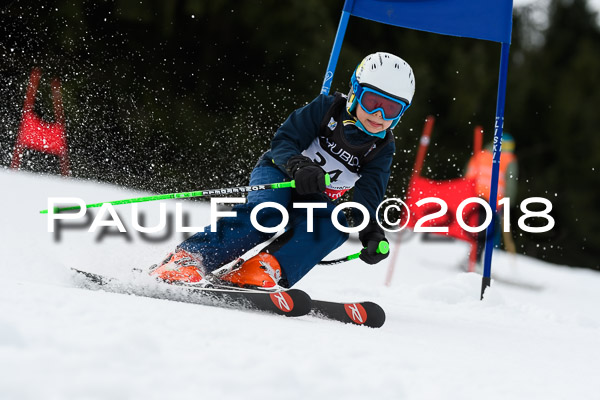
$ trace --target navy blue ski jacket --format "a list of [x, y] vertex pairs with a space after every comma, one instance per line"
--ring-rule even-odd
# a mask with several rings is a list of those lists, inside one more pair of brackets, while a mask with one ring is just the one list
[[[271, 149], [264, 154], [259, 161], [258, 165], [275, 165], [287, 174], [285, 167], [289, 158], [302, 152], [318, 137], [321, 124], [324, 117], [334, 101], [334, 96], [321, 94], [310, 103], [292, 113], [277, 131], [271, 142]], [[364, 205], [368, 210], [372, 219], [374, 219], [377, 207], [383, 201], [390, 175], [395, 147], [393, 139], [377, 153], [374, 158], [361, 167], [359, 172], [360, 176], [353, 189], [353, 201]], [[345, 123], [343, 130], [346, 140], [352, 145], [359, 145], [374, 139], [352, 123]], [[355, 117], [346, 112], [345, 120], [356, 121]]]

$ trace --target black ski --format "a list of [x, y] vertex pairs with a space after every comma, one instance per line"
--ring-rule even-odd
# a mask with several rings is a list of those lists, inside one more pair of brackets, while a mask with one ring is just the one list
[[343, 303], [318, 300], [312, 300], [306, 292], [298, 289], [291, 289], [275, 292], [260, 290], [245, 289], [216, 284], [209, 288], [192, 287], [158, 282], [134, 270], [132, 282], [125, 282], [111, 277], [71, 268], [84, 280], [80, 281], [81, 286], [91, 289], [101, 289], [112, 292], [175, 301], [231, 308], [238, 308], [254, 310], [289, 316], [300, 316], [309, 314], [316, 317], [375, 328], [381, 327], [385, 321], [385, 312], [380, 306], [372, 302]]
[[[362, 325], [373, 328], [379, 328], [384, 324], [386, 316], [384, 310], [378, 304], [371, 302], [366, 302], [348, 303], [317, 300], [311, 299], [312, 305], [310, 315], [317, 317], [351, 324]], [[239, 287], [219, 280], [216, 276], [212, 283], [215, 288], [227, 290], [250, 290], [248, 289]], [[255, 288], [255, 290], [268, 292], [268, 289]], [[287, 289], [288, 291], [295, 289]]]
[[[317, 300], [311, 299], [312, 305], [310, 315], [317, 317], [351, 324], [362, 325], [374, 328], [379, 328], [385, 323], [385, 312], [378, 304], [371, 302], [366, 302], [348, 303]], [[214, 288], [226, 290], [251, 290], [246, 288], [242, 288], [216, 279], [212, 282]], [[268, 289], [255, 288], [256, 291], [269, 292]], [[287, 289], [287, 291], [295, 289]]]
[[352, 324], [361, 325], [374, 328], [379, 328], [384, 324], [386, 316], [384, 311], [378, 304], [371, 302], [345, 303], [337, 302], [332, 302], [312, 299], [312, 309], [310, 314], [314, 316]]
[[72, 268], [82, 278], [81, 285], [90, 289], [100, 289], [112, 292], [190, 303], [232, 308], [240, 308], [273, 313], [293, 317], [305, 315], [311, 311], [311, 299], [304, 291], [297, 289], [291, 289], [274, 292], [217, 288], [194, 287], [161, 283], [148, 279], [141, 281], [139, 276], [134, 276], [133, 282], [126, 282], [113, 278]]

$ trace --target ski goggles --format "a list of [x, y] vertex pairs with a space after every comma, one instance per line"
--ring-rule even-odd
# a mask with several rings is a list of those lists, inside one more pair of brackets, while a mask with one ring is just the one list
[[372, 114], [380, 110], [384, 120], [395, 120], [401, 117], [410, 105], [408, 102], [389, 96], [369, 87], [358, 84], [356, 86], [355, 95], [360, 105], [368, 114]]

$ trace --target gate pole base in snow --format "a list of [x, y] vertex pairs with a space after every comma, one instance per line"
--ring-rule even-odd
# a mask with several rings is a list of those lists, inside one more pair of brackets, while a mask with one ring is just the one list
[[486, 288], [491, 286], [491, 277], [485, 277], [485, 275], [482, 279], [481, 295], [480, 300], [483, 300], [484, 294]]

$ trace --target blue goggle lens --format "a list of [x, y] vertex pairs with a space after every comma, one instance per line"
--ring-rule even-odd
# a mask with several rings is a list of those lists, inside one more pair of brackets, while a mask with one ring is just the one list
[[402, 115], [410, 105], [410, 104], [404, 101], [394, 98], [368, 87], [363, 86], [357, 82], [355, 76], [352, 76], [352, 82], [355, 95], [357, 98], [360, 105], [367, 113], [372, 114], [377, 111], [381, 111], [384, 120], [395, 120], [401, 117]]

